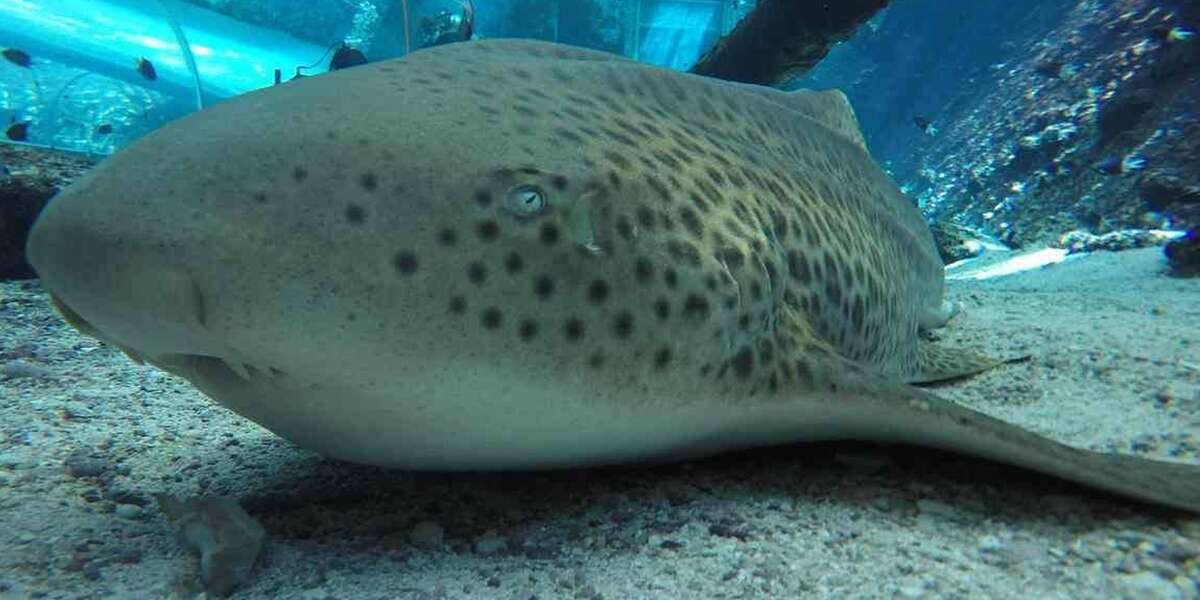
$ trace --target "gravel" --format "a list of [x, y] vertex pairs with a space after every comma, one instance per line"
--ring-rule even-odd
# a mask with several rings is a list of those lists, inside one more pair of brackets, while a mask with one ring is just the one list
[[[207, 400], [187, 384], [75, 333], [52, 316], [45, 293], [33, 282], [0, 284], [0, 308], [0, 331], [0, 348], [21, 348], [51, 375], [0, 380], [0, 593], [17, 597], [192, 598], [201, 592], [199, 559], [181, 544], [174, 525], [148, 500], [158, 493], [183, 498], [233, 498], [266, 533], [266, 546], [234, 598], [807, 598], [1200, 598], [1200, 524], [1193, 518], [992, 463], [929, 450], [858, 443], [799, 444], [660, 466], [544, 473], [409, 473], [338, 463], [297, 448]], [[949, 295], [965, 309], [941, 335], [945, 342], [1000, 356], [1033, 353], [1033, 358], [934, 391], [1076, 445], [1200, 462], [1200, 305], [1200, 280], [1166, 277], [1158, 250], [1092, 254], [1038, 271], [979, 282], [952, 281]]]

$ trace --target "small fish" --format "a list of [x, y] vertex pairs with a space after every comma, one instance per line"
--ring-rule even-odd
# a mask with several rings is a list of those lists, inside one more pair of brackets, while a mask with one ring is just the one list
[[1166, 41], [1171, 42], [1178, 42], [1187, 40], [1191, 38], [1195, 35], [1194, 32], [1184, 27], [1178, 26], [1174, 26], [1166, 33]]
[[932, 124], [931, 120], [923, 116], [917, 116], [913, 118], [914, 125], [928, 135], [932, 136], [936, 134], [938, 130]]
[[26, 141], [28, 136], [29, 122], [11, 122], [5, 132], [7, 138], [13, 141]]
[[335, 52], [330, 62], [329, 71], [333, 71], [365, 64], [369, 61], [363, 52], [350, 46], [343, 42]]
[[0, 53], [5, 59], [14, 64], [21, 67], [28, 68], [31, 66], [31, 58], [29, 54], [19, 49], [13, 48], [4, 48]]
[[1114, 155], [1107, 156], [1092, 166], [1101, 174], [1110, 175], [1119, 175], [1142, 170], [1146, 166], [1147, 162], [1145, 158], [1139, 155], [1131, 154], [1122, 158]]
[[157, 79], [157, 72], [152, 62], [148, 59], [144, 57], [139, 57], [135, 64], [136, 71], [143, 77], [148, 80], [153, 81]]
[[95, 134], [100, 135], [107, 135], [113, 133], [113, 125], [106, 123], [96, 126], [93, 130]]
[[472, 0], [462, 0], [462, 14], [459, 29], [460, 38], [464, 41], [470, 40], [473, 33], [473, 24], [475, 11]]
[[1142, 156], [1135, 154], [1129, 154], [1121, 162], [1122, 171], [1126, 173], [1143, 170], [1147, 163], [1147, 160]]

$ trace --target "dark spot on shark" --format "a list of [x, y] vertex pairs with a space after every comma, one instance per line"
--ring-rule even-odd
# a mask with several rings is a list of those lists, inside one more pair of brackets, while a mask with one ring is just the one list
[[751, 375], [754, 367], [754, 352], [748, 347], [742, 347], [734, 357], [731, 362], [732, 367], [735, 374], [739, 379], [745, 380]]
[[534, 291], [537, 296], [544, 300], [552, 296], [555, 290], [555, 284], [553, 279], [546, 275], [541, 275], [536, 278], [534, 282]]
[[558, 227], [552, 223], [544, 223], [540, 230], [540, 238], [543, 243], [548, 246], [554, 245], [558, 242], [560, 235]]
[[606, 281], [599, 279], [592, 281], [588, 288], [587, 294], [590, 301], [594, 304], [602, 304], [607, 300], [609, 293], [609, 287]]
[[536, 337], [539, 330], [538, 323], [530, 319], [525, 319], [518, 325], [518, 334], [523, 341], [529, 341]]
[[482, 325], [487, 329], [496, 329], [501, 326], [503, 319], [503, 314], [499, 308], [495, 307], [489, 307], [482, 312], [480, 317]]
[[361, 175], [359, 181], [362, 188], [368, 192], [374, 192], [378, 187], [378, 178], [373, 172], [366, 172]]
[[690, 293], [685, 299], [683, 311], [684, 316], [689, 318], [701, 320], [707, 319], [710, 313], [710, 305], [707, 299], [699, 293]]
[[519, 273], [524, 268], [524, 262], [520, 254], [513, 252], [506, 256], [504, 263], [505, 268], [508, 273], [513, 274]]
[[476, 232], [480, 239], [486, 242], [494, 241], [499, 236], [499, 225], [494, 221], [486, 220], [478, 223], [476, 227]]
[[566, 337], [569, 341], [578, 341], [583, 337], [585, 329], [582, 320], [575, 318], [571, 318], [566, 321], [563, 331]]
[[670, 302], [665, 298], [660, 297], [653, 303], [654, 312], [660, 321], [666, 321], [670, 315]]
[[483, 284], [487, 278], [487, 270], [485, 265], [482, 262], [476, 261], [469, 264], [467, 269], [467, 273], [469, 281], [477, 285]]
[[416, 272], [418, 265], [418, 261], [416, 255], [412, 252], [407, 250], [403, 250], [396, 253], [393, 259], [393, 266], [398, 273], [405, 276], [409, 276]]
[[613, 324], [613, 329], [616, 336], [621, 339], [625, 339], [629, 337], [633, 330], [633, 315], [627, 311], [621, 311], [615, 318]]

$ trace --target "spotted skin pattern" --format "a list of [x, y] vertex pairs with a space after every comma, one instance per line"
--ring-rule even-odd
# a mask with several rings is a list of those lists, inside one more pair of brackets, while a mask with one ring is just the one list
[[1192, 510], [1200, 508], [1198, 467], [1075, 450], [904, 384], [971, 374], [995, 362], [922, 342], [921, 331], [944, 324], [942, 266], [921, 216], [869, 156], [852, 111], [841, 92], [787, 92], [676, 73], [593, 51], [529, 41], [492, 40], [449, 45], [254, 92], [169, 124], [112, 157], [49, 204], [30, 236], [28, 255], [66, 321], [130, 354], [186, 378], [215, 400], [299, 444], [345, 460], [416, 469], [545, 468], [673, 458], [774, 443], [837, 438], [892, 440], [942, 447], [1018, 464], [1131, 496]]

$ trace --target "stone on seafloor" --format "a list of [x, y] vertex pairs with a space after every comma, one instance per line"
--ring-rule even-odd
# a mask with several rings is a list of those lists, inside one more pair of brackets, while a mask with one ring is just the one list
[[204, 498], [181, 500], [162, 494], [156, 495], [160, 509], [177, 528], [181, 540], [187, 547], [200, 555], [201, 580], [206, 592], [222, 596], [226, 595], [248, 580], [266, 537], [265, 529], [233, 500], [228, 498]]
[[1164, 249], [1164, 253], [1172, 269], [1178, 274], [1195, 275], [1200, 273], [1200, 227], [1193, 227], [1187, 231], [1185, 235], [1167, 244]]
[[946, 221], [937, 221], [930, 226], [938, 252], [944, 263], [948, 264], [977, 256], [982, 252], [983, 246], [978, 240], [974, 238], [970, 230]]

